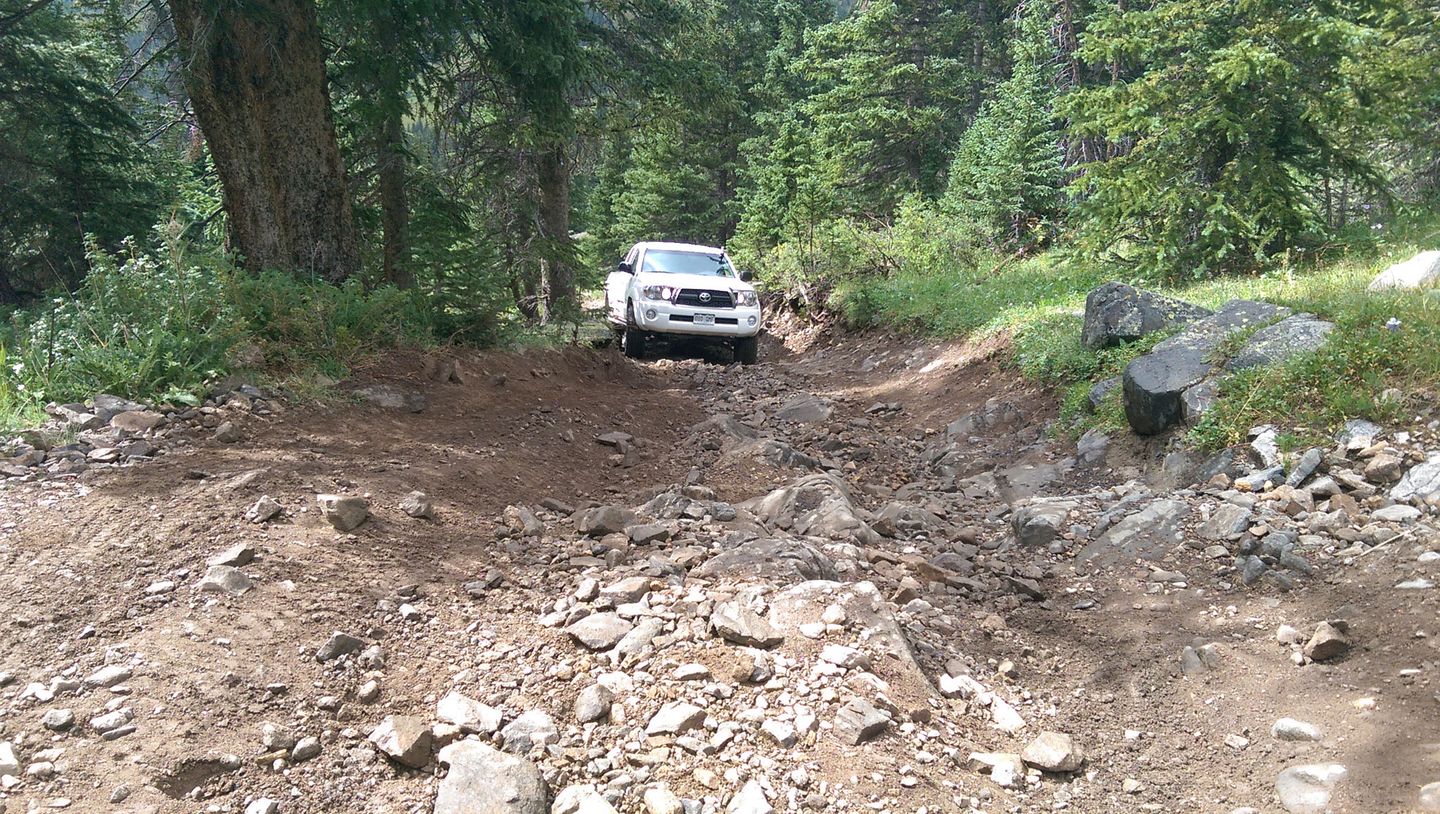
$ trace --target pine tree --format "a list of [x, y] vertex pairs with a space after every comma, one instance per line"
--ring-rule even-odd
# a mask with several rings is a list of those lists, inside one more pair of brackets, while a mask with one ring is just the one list
[[1013, 243], [1047, 239], [1062, 212], [1063, 171], [1059, 129], [1053, 113], [1059, 59], [1052, 37], [1054, 14], [1053, 0], [1027, 0], [1016, 12], [1017, 26], [1010, 43], [1012, 66], [1010, 77], [994, 87], [976, 119], [965, 132], [951, 165], [945, 203], [955, 212], [978, 222], [1001, 240]]

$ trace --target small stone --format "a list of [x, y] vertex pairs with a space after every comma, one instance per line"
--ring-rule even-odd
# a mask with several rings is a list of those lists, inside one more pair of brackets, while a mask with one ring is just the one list
[[1052, 731], [1044, 731], [1021, 750], [1021, 758], [1027, 764], [1047, 772], [1072, 772], [1080, 768], [1085, 759], [1083, 751], [1076, 747], [1070, 735]]
[[1412, 506], [1401, 504], [1395, 504], [1378, 509], [1371, 513], [1371, 519], [1376, 521], [1400, 523], [1408, 523], [1419, 519], [1422, 515], [1420, 510]]
[[1249, 739], [1243, 736], [1234, 733], [1225, 735], [1224, 742], [1227, 746], [1238, 751], [1242, 751], [1248, 747], [1250, 743]]
[[449, 766], [449, 773], [440, 782], [433, 808], [433, 814], [547, 814], [548, 787], [538, 768], [528, 760], [500, 752], [486, 744], [472, 740], [463, 740], [445, 746], [437, 756], [438, 763]]
[[727, 602], [717, 606], [710, 618], [711, 625], [722, 638], [733, 643], [753, 647], [768, 648], [780, 644], [785, 639], [765, 619], [737, 602]]
[[1440, 782], [1432, 782], [1421, 787], [1418, 799], [1418, 807], [1421, 812], [1440, 812]]
[[126, 728], [129, 723], [133, 720], [133, 716], [129, 709], [122, 709], [96, 716], [89, 721], [91, 728], [103, 735]]
[[596, 789], [594, 785], [571, 785], [557, 794], [548, 814], [617, 814], [616, 810]]
[[368, 502], [361, 497], [330, 494], [317, 495], [317, 503], [322, 516], [338, 531], [349, 532], [361, 525], [369, 517]]
[[133, 674], [131, 668], [121, 665], [108, 665], [95, 671], [84, 679], [84, 685], [93, 688], [110, 688], [129, 680]]
[[370, 734], [368, 739], [380, 752], [398, 763], [411, 768], [422, 768], [430, 761], [431, 729], [420, 718], [409, 716], [387, 716]]
[[1282, 718], [1273, 723], [1271, 731], [1272, 737], [1285, 741], [1319, 741], [1323, 738], [1319, 728], [1312, 724], [1291, 718]]
[[299, 763], [307, 761], [319, 756], [321, 752], [321, 743], [317, 737], [306, 737], [297, 741], [290, 754], [291, 763]]
[[756, 780], [751, 779], [745, 785], [731, 800], [727, 808], [728, 814], [772, 814], [774, 809], [767, 800], [763, 787]]
[[365, 641], [341, 632], [336, 632], [317, 650], [316, 660], [323, 663], [347, 655], [358, 652], [365, 647]]
[[864, 699], [854, 698], [836, 713], [833, 723], [833, 731], [844, 743], [856, 745], [877, 737], [887, 729], [891, 722], [890, 716], [876, 708]]
[[787, 748], [794, 746], [797, 741], [796, 728], [788, 723], [771, 719], [761, 724], [761, 731], [778, 745]]
[[528, 753], [537, 745], [553, 743], [559, 739], [559, 731], [553, 719], [543, 710], [529, 710], [518, 717], [500, 731], [503, 742], [503, 749], [507, 752], [523, 755]]
[[13, 744], [8, 741], [0, 741], [0, 776], [19, 777], [21, 773], [21, 766], [14, 750]]
[[698, 706], [682, 702], [673, 702], [661, 708], [650, 720], [646, 728], [646, 735], [681, 734], [700, 727], [705, 723], [706, 711]]
[[244, 519], [251, 523], [258, 524], [264, 523], [280, 515], [283, 511], [283, 506], [269, 496], [265, 495], [261, 497], [245, 511]]
[[381, 686], [377, 680], [369, 680], [357, 690], [356, 698], [363, 703], [372, 703], [378, 700], [381, 690]]
[[217, 426], [214, 433], [214, 437], [217, 442], [228, 444], [235, 443], [243, 439], [242, 431], [232, 422], [226, 420]]
[[238, 569], [230, 566], [220, 565], [210, 566], [197, 588], [202, 592], [210, 592], [223, 593], [233, 596], [242, 595], [254, 587], [253, 581], [245, 574]]
[[575, 640], [591, 650], [602, 651], [612, 648], [627, 634], [634, 628], [633, 624], [614, 613], [600, 613], [587, 616], [566, 627], [566, 632]]
[[73, 727], [76, 717], [71, 709], [49, 709], [42, 717], [42, 725], [49, 730], [59, 732], [67, 731]]
[[437, 703], [437, 717], [442, 721], [457, 725], [462, 731], [489, 734], [499, 730], [502, 719], [501, 711], [466, 696], [453, 689]]
[[433, 505], [425, 493], [418, 491], [412, 491], [401, 500], [399, 507], [405, 514], [413, 518], [422, 519], [434, 519]]
[[1323, 622], [1318, 625], [1314, 634], [1304, 648], [1304, 655], [1314, 661], [1324, 661], [1339, 657], [1350, 650], [1351, 643], [1347, 635], [1341, 630], [1328, 622]]
[[1276, 791], [1283, 808], [1291, 814], [1320, 814], [1326, 810], [1335, 787], [1348, 773], [1346, 768], [1339, 764], [1315, 764], [1289, 767], [1278, 774], [1276, 781]]
[[1143, 784], [1135, 778], [1125, 778], [1122, 782], [1122, 792], [1128, 794], [1138, 794], [1143, 788]]
[[657, 786], [646, 790], [643, 797], [646, 814], [683, 814], [684, 806], [680, 798], [666, 788]]
[[243, 567], [253, 561], [256, 555], [255, 547], [248, 543], [239, 543], [207, 559], [206, 564], [211, 567], [216, 566]]
[[577, 721], [583, 724], [602, 720], [608, 717], [615, 697], [614, 692], [599, 683], [589, 685], [580, 691], [576, 698], [574, 709]]
[[279, 802], [266, 798], [259, 798], [250, 802], [244, 810], [244, 814], [278, 814], [280, 810]]
[[261, 737], [262, 745], [267, 752], [280, 751], [289, 751], [294, 748], [297, 740], [288, 730], [272, 723], [267, 722], [261, 726]]

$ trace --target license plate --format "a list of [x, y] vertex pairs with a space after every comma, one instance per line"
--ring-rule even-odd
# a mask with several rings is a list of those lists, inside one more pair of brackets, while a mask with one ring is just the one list
[[693, 319], [695, 325], [714, 325], [716, 317], [712, 314], [696, 313]]

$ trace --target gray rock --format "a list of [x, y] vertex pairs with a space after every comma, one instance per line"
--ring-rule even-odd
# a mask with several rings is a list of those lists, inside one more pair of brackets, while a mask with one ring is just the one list
[[1423, 812], [1440, 812], [1440, 782], [1432, 782], [1421, 787], [1417, 801], [1419, 810]]
[[1315, 661], [1325, 661], [1336, 658], [1349, 651], [1351, 643], [1346, 633], [1335, 625], [1329, 622], [1321, 622], [1312, 636], [1305, 646], [1303, 651], [1305, 656]]
[[763, 788], [757, 780], [751, 779], [744, 786], [731, 800], [727, 808], [728, 814], [772, 814], [775, 810], [768, 801]]
[[1333, 323], [1318, 319], [1309, 314], [1297, 314], [1257, 331], [1235, 355], [1226, 363], [1226, 369], [1233, 372], [1263, 366], [1280, 364], [1307, 353], [1311, 353], [1322, 347], [1335, 327]]
[[613, 647], [634, 628], [633, 624], [613, 613], [600, 613], [587, 616], [573, 623], [566, 628], [566, 632], [575, 640], [589, 649], [599, 651], [607, 650]]
[[427, 405], [426, 397], [417, 391], [388, 384], [377, 384], [353, 390], [354, 394], [370, 404], [387, 409], [401, 409], [417, 413], [423, 411]]
[[1371, 513], [1371, 520], [1376, 521], [1399, 523], [1407, 523], [1419, 519], [1422, 515], [1420, 510], [1412, 506], [1401, 504], [1395, 504], [1377, 509]]
[[1285, 741], [1320, 741], [1322, 737], [1321, 729], [1312, 724], [1292, 718], [1281, 718], [1272, 725], [1271, 733], [1274, 738]]
[[1043, 771], [1054, 772], [1072, 772], [1078, 770], [1084, 762], [1085, 758], [1083, 751], [1074, 744], [1072, 738], [1067, 734], [1046, 730], [1024, 747], [1020, 754], [1023, 761], [1027, 764]]
[[856, 745], [877, 737], [887, 729], [891, 722], [890, 716], [863, 699], [853, 698], [836, 712], [833, 722], [833, 730], [843, 743]]
[[305, 762], [319, 756], [322, 750], [321, 744], [318, 738], [312, 736], [303, 738], [297, 741], [290, 754], [290, 762], [295, 763]]
[[1276, 792], [1283, 809], [1291, 814], [1322, 814], [1327, 808], [1336, 785], [1344, 779], [1348, 773], [1345, 767], [1339, 764], [1313, 764], [1294, 766], [1283, 770], [1276, 778]]
[[200, 591], [223, 593], [233, 596], [239, 596], [252, 589], [255, 585], [250, 578], [238, 569], [230, 566], [220, 565], [210, 566], [198, 586]]
[[1440, 282], [1440, 251], [1430, 250], [1420, 252], [1408, 259], [1390, 266], [1375, 277], [1369, 285], [1368, 290], [1372, 292], [1378, 292], [1390, 290], [1413, 290]]
[[767, 538], [747, 542], [713, 557], [691, 572], [694, 576], [711, 580], [726, 580], [735, 582], [760, 581], [775, 585], [782, 585], [816, 579], [833, 580], [840, 578], [835, 563], [817, 548], [800, 540], [776, 538]]
[[1087, 563], [1094, 559], [1100, 564], [1132, 560], [1136, 558], [1159, 559], [1181, 540], [1180, 523], [1188, 512], [1188, 506], [1181, 501], [1165, 499], [1154, 501], [1142, 509], [1126, 517], [1084, 548], [1077, 557], [1078, 562]]
[[259, 798], [250, 802], [244, 810], [244, 814], [279, 814], [280, 810], [279, 803], [268, 798]]
[[868, 524], [868, 515], [852, 502], [849, 485], [834, 474], [824, 472], [805, 475], [787, 486], [775, 490], [764, 496], [742, 504], [762, 522], [791, 530], [797, 534], [838, 539], [850, 538], [862, 544], [876, 544], [881, 538]]
[[468, 697], [456, 690], [451, 690], [437, 704], [437, 717], [442, 721], [455, 725], [465, 732], [489, 734], [499, 730], [502, 719], [501, 711]]
[[577, 721], [583, 724], [602, 720], [608, 717], [615, 697], [613, 691], [598, 683], [589, 685], [580, 691], [576, 698], [574, 709]]
[[1180, 398], [1181, 420], [1186, 424], [1194, 425], [1214, 406], [1219, 396], [1219, 381], [1217, 377], [1211, 376], [1197, 383], [1183, 391]]
[[528, 710], [500, 730], [504, 751], [523, 755], [529, 753], [536, 745], [554, 743], [559, 737], [558, 727], [550, 715], [542, 710]]
[[261, 497], [245, 511], [244, 519], [249, 522], [257, 524], [264, 523], [280, 515], [283, 511], [283, 506], [267, 495]]
[[1127, 420], [1134, 431], [1142, 435], [1156, 435], [1178, 424], [1184, 419], [1182, 396], [1184, 392], [1209, 376], [1213, 368], [1206, 351], [1176, 346], [1165, 351], [1156, 351], [1132, 361], [1125, 369], [1122, 380], [1123, 401]]
[[668, 789], [662, 786], [653, 786], [645, 791], [643, 799], [646, 814], [684, 814], [684, 807], [681, 799]]
[[248, 543], [239, 543], [207, 559], [207, 567], [221, 566], [240, 567], [248, 564], [254, 560], [256, 553], [255, 547]]
[[293, 749], [297, 741], [296, 737], [287, 729], [266, 721], [261, 728], [261, 743], [266, 751], [283, 751], [288, 752]]
[[1440, 452], [1430, 454], [1425, 462], [1411, 468], [1389, 492], [1390, 499], [1398, 501], [1408, 501], [1413, 500], [1426, 501], [1440, 496]]
[[527, 507], [513, 505], [506, 508], [503, 515], [506, 525], [522, 537], [539, 537], [544, 535], [546, 528], [543, 522]]
[[646, 727], [646, 735], [678, 735], [702, 727], [706, 717], [705, 709], [683, 702], [672, 702], [664, 706], [652, 716]]
[[1298, 487], [1314, 473], [1323, 460], [1323, 451], [1318, 448], [1309, 448], [1294, 463], [1286, 479], [1286, 485], [1293, 487]]
[[369, 515], [368, 504], [363, 498], [356, 496], [346, 496], [331, 494], [317, 495], [317, 503], [321, 514], [334, 528], [342, 532], [349, 532], [363, 523]]
[[392, 715], [387, 717], [369, 734], [368, 739], [378, 751], [397, 763], [412, 768], [422, 768], [429, 762], [432, 742], [431, 730], [425, 721], [417, 717]]
[[438, 754], [438, 762], [449, 767], [449, 773], [440, 782], [432, 814], [548, 814], [549, 790], [538, 768], [527, 760], [500, 752], [479, 741], [465, 740], [445, 746]]
[[1087, 294], [1081, 338], [1083, 346], [1092, 349], [1110, 347], [1133, 341], [1149, 334], [1175, 326], [1185, 324], [1209, 315], [1209, 310], [1117, 282], [1107, 282]]
[[92, 688], [107, 688], [114, 687], [132, 678], [133, 672], [128, 666], [118, 665], [108, 665], [97, 670], [86, 677], [83, 682], [84, 686]]
[[61, 708], [48, 710], [42, 717], [42, 724], [45, 729], [57, 732], [67, 731], [72, 728], [75, 722], [75, 716], [72, 710]]
[[134, 716], [129, 709], [123, 708], [115, 711], [95, 716], [89, 720], [89, 724], [92, 729], [103, 736], [113, 732], [127, 728]]
[[420, 491], [411, 491], [401, 500], [399, 507], [406, 515], [419, 519], [434, 519], [433, 504], [425, 493]]
[[1086, 397], [1089, 411], [1093, 413], [1099, 410], [1112, 395], [1121, 387], [1122, 377], [1117, 376], [1104, 379], [1091, 386]]
[[763, 618], [740, 603], [733, 601], [717, 605], [710, 617], [710, 624], [721, 637], [733, 643], [753, 647], [768, 648], [782, 643], [785, 637], [779, 633]]
[[651, 591], [651, 579], [644, 576], [632, 576], [607, 585], [600, 590], [600, 595], [617, 604], [633, 603], [638, 601]]
[[626, 527], [625, 532], [630, 541], [637, 545], [646, 545], [670, 539], [670, 531], [668, 527], [662, 524], [638, 524]]
[[1059, 501], [1032, 501], [1017, 507], [1012, 514], [1012, 525], [1018, 544], [1028, 547], [1044, 547], [1057, 538], [1063, 529], [1071, 509], [1075, 508], [1074, 503]]
[[323, 663], [347, 655], [358, 652], [365, 647], [365, 641], [341, 632], [336, 632], [317, 650], [316, 660]]
[[774, 414], [777, 419], [798, 423], [814, 423], [828, 420], [833, 412], [833, 407], [829, 401], [810, 394], [801, 394], [793, 397], [786, 401]]
[[243, 438], [243, 433], [233, 422], [225, 421], [218, 425], [214, 432], [214, 437], [217, 442], [228, 444], [240, 442]]
[[143, 410], [135, 410], [118, 413], [111, 417], [109, 423], [112, 428], [126, 432], [137, 433], [149, 432], [162, 426], [167, 422], [162, 414], [156, 412]]
[[576, 515], [576, 528], [580, 533], [593, 537], [600, 537], [610, 534], [623, 532], [633, 520], [634, 514], [619, 506], [607, 505], [584, 510]]
[[1218, 505], [1209, 520], [1200, 525], [1197, 531], [1200, 536], [1209, 540], [1226, 540], [1231, 539], [1245, 532], [1251, 525], [1251, 512], [1244, 507], [1226, 502]]
[[1106, 458], [1110, 441], [1109, 436], [1097, 429], [1090, 429], [1077, 440], [1077, 460], [1083, 466], [1093, 467], [1103, 465]]
[[616, 809], [597, 790], [594, 785], [573, 785], [565, 788], [556, 796], [550, 810], [550, 814], [617, 814]]
[[1347, 421], [1335, 436], [1336, 441], [1342, 446], [1350, 450], [1362, 449], [1373, 444], [1375, 440], [1384, 431], [1381, 427], [1371, 422], [1361, 419], [1352, 419]]

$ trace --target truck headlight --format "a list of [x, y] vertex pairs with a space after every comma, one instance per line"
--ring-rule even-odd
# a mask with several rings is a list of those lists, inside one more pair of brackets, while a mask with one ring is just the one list
[[735, 291], [734, 295], [737, 305], [744, 307], [755, 307], [758, 303], [758, 297], [755, 291]]
[[675, 296], [676, 288], [666, 285], [647, 285], [642, 288], [642, 295], [645, 299], [669, 301]]

